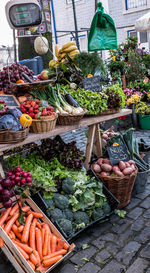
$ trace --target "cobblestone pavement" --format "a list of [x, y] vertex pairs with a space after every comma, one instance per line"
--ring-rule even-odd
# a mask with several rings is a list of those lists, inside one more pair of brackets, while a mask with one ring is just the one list
[[[125, 273], [150, 273], [150, 179], [146, 187], [144, 192], [132, 197], [130, 204], [125, 209], [127, 213], [124, 219], [119, 218], [118, 216], [113, 214], [107, 221], [97, 224], [80, 234], [80, 236], [74, 240], [76, 247], [74, 251], [52, 272], [57, 273]], [[2, 252], [0, 254], [0, 273], [17, 273]], [[142, 132], [142, 136], [143, 136], [150, 140], [149, 132]], [[87, 244], [88, 248], [82, 249], [83, 244]], [[137, 132], [137, 137], [141, 138], [141, 132]], [[85, 139], [83, 141], [85, 145]]]

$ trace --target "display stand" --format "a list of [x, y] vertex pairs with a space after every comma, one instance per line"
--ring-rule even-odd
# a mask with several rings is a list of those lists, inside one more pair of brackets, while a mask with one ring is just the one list
[[[23, 141], [18, 143], [10, 144], [0, 144], [0, 153], [1, 157], [0, 158], [0, 162], [2, 162], [3, 153], [4, 151], [12, 149], [12, 148], [27, 144], [40, 140], [49, 138], [50, 137], [58, 135], [69, 132], [70, 131], [88, 126], [88, 137], [85, 155], [85, 161], [84, 165], [87, 170], [89, 167], [89, 163], [91, 159], [92, 149], [93, 151], [93, 147], [95, 144], [97, 155], [99, 158], [102, 154], [102, 148], [99, 124], [112, 119], [131, 114], [133, 110], [129, 109], [123, 109], [114, 114], [104, 115], [101, 116], [85, 117], [78, 123], [71, 125], [65, 126], [57, 125], [55, 129], [52, 131], [45, 133], [38, 134], [30, 133], [27, 138]], [[1, 176], [5, 176], [1, 169], [0, 172]]]

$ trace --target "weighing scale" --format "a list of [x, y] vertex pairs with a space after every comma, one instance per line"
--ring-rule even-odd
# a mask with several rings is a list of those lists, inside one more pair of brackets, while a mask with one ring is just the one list
[[37, 26], [41, 24], [42, 20], [42, 15], [41, 11], [40, 6], [37, 0], [11, 0], [6, 4], [5, 8], [6, 16], [9, 24], [12, 29], [28, 28], [33, 26]]

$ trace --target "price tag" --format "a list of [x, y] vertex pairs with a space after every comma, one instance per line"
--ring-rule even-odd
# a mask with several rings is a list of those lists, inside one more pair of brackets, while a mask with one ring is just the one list
[[100, 76], [92, 76], [94, 77], [86, 78], [82, 80], [83, 84], [85, 90], [90, 90], [94, 92], [99, 92], [103, 89], [102, 88], [100, 81]]
[[6, 101], [5, 102], [8, 108], [13, 108], [21, 106], [20, 105], [16, 98], [14, 97], [16, 96], [10, 95], [0, 95], [0, 100]]
[[130, 156], [127, 149], [126, 145], [122, 144], [120, 144], [116, 146], [108, 146], [107, 149], [111, 163], [112, 163], [112, 165], [118, 164], [121, 161], [128, 161], [130, 160]]

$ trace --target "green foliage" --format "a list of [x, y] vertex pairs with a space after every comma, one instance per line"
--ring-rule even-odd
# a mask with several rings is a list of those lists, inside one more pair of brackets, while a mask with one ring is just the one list
[[128, 56], [128, 61], [130, 65], [129, 65], [126, 73], [126, 77], [127, 83], [132, 82], [134, 82], [136, 80], [141, 80], [141, 78], [144, 78], [146, 71], [145, 65], [142, 63], [142, 59], [141, 56], [138, 55], [136, 51], [130, 50], [129, 49]]
[[147, 70], [148, 68], [149, 70], [150, 62], [150, 54], [145, 54], [144, 56], [143, 54], [142, 60]]
[[70, 88], [69, 85], [65, 86], [60, 85], [62, 86], [60, 86], [61, 93], [65, 93], [66, 92], [70, 94], [77, 102], [82, 108], [86, 108], [88, 110], [88, 114], [91, 115], [96, 115], [106, 110], [107, 110], [107, 98], [106, 94], [102, 94], [88, 90], [80, 89], [75, 90]]
[[86, 76], [87, 78], [88, 74], [90, 74], [95, 75], [93, 74], [97, 71], [95, 70], [100, 70], [102, 74], [106, 74], [106, 73], [103, 61], [101, 57], [96, 52], [94, 53], [81, 52], [80, 54], [75, 55], [75, 56], [74, 60], [77, 65], [82, 71], [85, 77]]
[[124, 71], [126, 67], [125, 62], [120, 60], [121, 61], [115, 61], [111, 60], [108, 64], [107, 66], [112, 76], [112, 72], [113, 73], [120, 71], [123, 73], [123, 71]]
[[124, 108], [125, 106], [125, 101], [126, 97], [123, 91], [120, 87], [119, 84], [114, 84], [116, 85], [109, 86], [105, 91], [108, 96], [108, 108], [112, 109], [111, 108], [112, 105], [112, 108]]
[[140, 101], [135, 107], [135, 113], [138, 114], [145, 115], [149, 115], [150, 113], [150, 105], [148, 105], [144, 102]]

